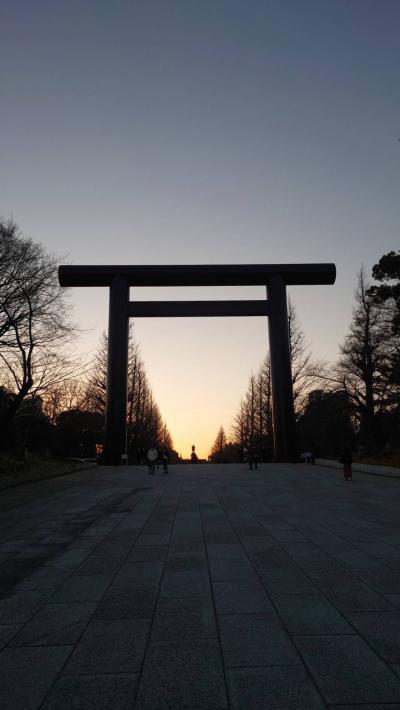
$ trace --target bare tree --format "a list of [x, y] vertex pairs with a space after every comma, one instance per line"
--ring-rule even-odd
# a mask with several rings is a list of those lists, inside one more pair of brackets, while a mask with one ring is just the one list
[[[127, 420], [128, 451], [133, 458], [139, 456], [139, 452], [147, 448], [151, 445], [158, 447], [164, 446], [172, 450], [172, 438], [166, 424], [162, 419], [159, 409], [148, 382], [144, 364], [134, 334], [133, 325], [129, 330], [128, 355], [128, 387]], [[107, 335], [103, 332], [90, 374], [87, 380], [85, 398], [85, 409], [105, 415], [107, 378], [108, 340]]]
[[11, 390], [12, 396], [3, 415], [2, 432], [6, 433], [21, 404], [28, 394], [42, 395], [49, 387], [78, 376], [82, 369], [81, 359], [73, 356], [68, 346], [77, 331], [71, 319], [65, 291], [60, 288], [57, 276], [58, 259], [55, 255], [47, 252], [44, 247], [19, 234], [15, 224], [0, 222], [0, 373], [3, 384]]
[[353, 310], [353, 315], [348, 334], [341, 348], [341, 357], [332, 374], [332, 383], [334, 388], [342, 390], [347, 393], [352, 411], [359, 428], [361, 440], [367, 449], [379, 449], [381, 444], [380, 417], [392, 400], [392, 388], [388, 374], [391, 368], [392, 340], [389, 325], [382, 317], [380, 305], [375, 301], [363, 268], [358, 275], [358, 283], [355, 295], [356, 304]]
[[[273, 425], [273, 412], [271, 370], [270, 357], [268, 353], [256, 375], [251, 374], [247, 391], [240, 404], [239, 410], [235, 416], [231, 431], [233, 440], [243, 452], [253, 449], [257, 449], [260, 455], [269, 456], [272, 447]], [[305, 338], [304, 333], [299, 323], [294, 305], [289, 299], [288, 306], [288, 317], [289, 337], [295, 410], [297, 415], [302, 411], [308, 392], [316, 387], [321, 381], [326, 369], [326, 363], [313, 359]]]
[[218, 462], [220, 459], [224, 448], [227, 444], [227, 441], [224, 429], [221, 425], [211, 450], [210, 455], [211, 460]]
[[52, 424], [56, 423], [61, 413], [73, 410], [84, 410], [86, 402], [86, 395], [83, 383], [81, 379], [67, 380], [48, 388], [42, 397], [43, 401], [43, 412]]
[[85, 393], [85, 409], [91, 412], [105, 415], [106, 403], [107, 377], [108, 341], [106, 334], [103, 332], [95, 355], [93, 365], [87, 375]]
[[299, 322], [295, 306], [289, 298], [288, 301], [288, 316], [289, 338], [290, 351], [292, 374], [293, 394], [294, 404], [296, 415], [299, 415], [303, 409], [309, 392], [313, 389], [320, 385], [325, 373], [327, 366], [325, 361], [313, 359], [303, 330]]

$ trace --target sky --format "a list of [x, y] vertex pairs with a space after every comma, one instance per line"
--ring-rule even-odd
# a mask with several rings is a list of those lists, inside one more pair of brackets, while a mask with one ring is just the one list
[[[23, 232], [61, 256], [64, 264], [187, 264], [335, 262], [338, 272], [335, 286], [291, 287], [288, 291], [314, 356], [335, 360], [351, 319], [356, 275], [363, 263], [368, 273], [383, 253], [399, 248], [400, 122], [399, 41], [400, 3], [396, 0], [99, 0], [0, 0], [0, 216], [14, 219]], [[151, 386], [179, 453], [189, 457], [192, 443], [200, 456], [207, 456], [221, 424], [228, 432], [252, 370], [257, 371], [268, 348], [266, 320], [260, 318], [136, 320], [135, 328]], [[79, 346], [85, 354], [95, 351], [101, 332], [107, 328], [107, 289], [73, 289], [70, 296], [77, 322], [83, 331]], [[262, 287], [231, 289], [131, 289], [131, 299], [161, 299], [264, 298]]]

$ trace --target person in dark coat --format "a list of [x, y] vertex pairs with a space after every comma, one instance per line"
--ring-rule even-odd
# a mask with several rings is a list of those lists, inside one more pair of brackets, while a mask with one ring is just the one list
[[163, 473], [166, 474], [168, 473], [168, 468], [169, 454], [168, 450], [165, 446], [161, 451], [161, 458], [163, 466]]
[[340, 461], [343, 465], [344, 480], [352, 480], [352, 454], [350, 448], [345, 448], [342, 452], [340, 459]]

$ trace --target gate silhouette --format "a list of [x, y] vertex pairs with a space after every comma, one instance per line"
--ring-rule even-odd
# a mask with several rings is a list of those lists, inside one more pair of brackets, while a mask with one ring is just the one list
[[[109, 307], [107, 386], [104, 459], [106, 464], [120, 464], [126, 445], [126, 418], [129, 317], [195, 317], [268, 316], [268, 321], [273, 409], [273, 432], [275, 461], [292, 462], [297, 460], [287, 306], [286, 285], [315, 285], [334, 284], [336, 276], [336, 269], [333, 263], [311, 264], [218, 265], [163, 265], [159, 266], [137, 265], [64, 265], [59, 267], [59, 284], [65, 287], [93, 287], [106, 286], [110, 288]], [[266, 285], [267, 298], [262, 300], [130, 302], [129, 297], [129, 287], [194, 286], [244, 286]]]

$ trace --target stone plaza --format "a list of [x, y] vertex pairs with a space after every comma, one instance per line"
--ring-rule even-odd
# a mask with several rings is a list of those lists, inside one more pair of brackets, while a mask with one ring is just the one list
[[245, 464], [231, 465], [172, 465], [167, 476], [159, 470], [151, 477], [144, 466], [100, 467], [4, 491], [0, 503], [0, 706], [2, 710], [157, 710], [161, 709], [244, 710], [400, 709], [400, 480], [355, 473], [354, 481], [344, 481], [339, 470], [303, 464], [260, 464], [257, 471], [249, 471]]

